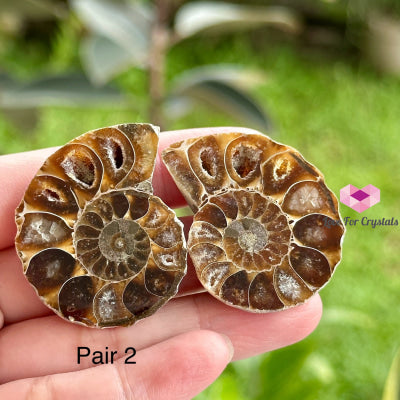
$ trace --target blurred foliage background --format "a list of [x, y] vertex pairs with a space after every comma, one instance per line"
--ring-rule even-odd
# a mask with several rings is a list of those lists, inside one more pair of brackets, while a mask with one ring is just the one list
[[[381, 189], [381, 202], [361, 215], [371, 219], [399, 218], [400, 124], [400, 2], [396, 0], [321, 0], [231, 1], [227, 2], [167, 0], [146, 1], [122, 0], [0, 0], [0, 154], [62, 144], [87, 130], [123, 122], [150, 121], [167, 129], [227, 125], [242, 125], [262, 130], [277, 140], [293, 146], [325, 173], [327, 183], [336, 193], [350, 183], [361, 188], [371, 183]], [[399, 226], [379, 226], [375, 228], [359, 225], [347, 227], [343, 260], [331, 283], [321, 293], [324, 304], [324, 315], [317, 330], [302, 342], [280, 350], [231, 364], [216, 382], [195, 399], [259, 400], [264, 399], [368, 399], [398, 400], [400, 396], [400, 307]], [[354, 210], [341, 205], [343, 217], [361, 218]]]

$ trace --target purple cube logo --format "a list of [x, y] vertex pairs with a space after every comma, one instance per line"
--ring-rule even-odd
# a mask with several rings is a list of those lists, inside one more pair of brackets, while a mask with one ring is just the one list
[[351, 208], [360, 213], [380, 202], [380, 190], [374, 186], [370, 184], [361, 189], [360, 189], [350, 184], [340, 190], [340, 201]]

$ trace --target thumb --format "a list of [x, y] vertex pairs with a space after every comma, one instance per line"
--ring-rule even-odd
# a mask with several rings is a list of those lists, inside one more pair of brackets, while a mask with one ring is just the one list
[[174, 400], [190, 400], [213, 382], [221, 373], [233, 357], [233, 349], [232, 345], [227, 337], [212, 331], [198, 330], [179, 335], [150, 347], [139, 351], [134, 358], [136, 364], [125, 364], [126, 357], [122, 357], [115, 363], [73, 372], [18, 380], [0, 386], [0, 398], [14, 398], [23, 399], [32, 397], [42, 399], [62, 398], [66, 400], [74, 400], [78, 398], [83, 398], [88, 400], [115, 399]]

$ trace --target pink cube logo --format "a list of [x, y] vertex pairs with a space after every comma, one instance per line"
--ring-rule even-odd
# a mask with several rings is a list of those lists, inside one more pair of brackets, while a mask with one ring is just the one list
[[361, 189], [360, 189], [350, 184], [340, 190], [340, 201], [351, 208], [360, 213], [380, 202], [380, 190], [374, 186], [370, 184]]

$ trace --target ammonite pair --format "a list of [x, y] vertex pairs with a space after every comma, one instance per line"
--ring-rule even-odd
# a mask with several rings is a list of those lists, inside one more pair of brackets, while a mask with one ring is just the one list
[[[171, 209], [152, 193], [151, 181], [158, 147], [158, 128], [147, 124], [123, 124], [89, 132], [68, 143], [47, 159], [30, 184], [16, 212], [17, 232], [16, 246], [26, 276], [44, 302], [62, 317], [74, 322], [96, 327], [127, 326], [155, 312], [175, 294], [186, 271], [186, 246], [182, 225]], [[344, 230], [338, 211], [337, 199], [323, 182], [323, 176], [294, 149], [278, 144], [262, 134], [227, 133], [189, 139], [173, 145], [164, 151], [163, 160], [194, 213], [194, 221], [189, 233], [189, 252], [201, 283], [210, 293], [229, 305], [253, 312], [265, 312], [287, 308], [304, 302], [328, 281], [341, 256], [341, 242]]]

